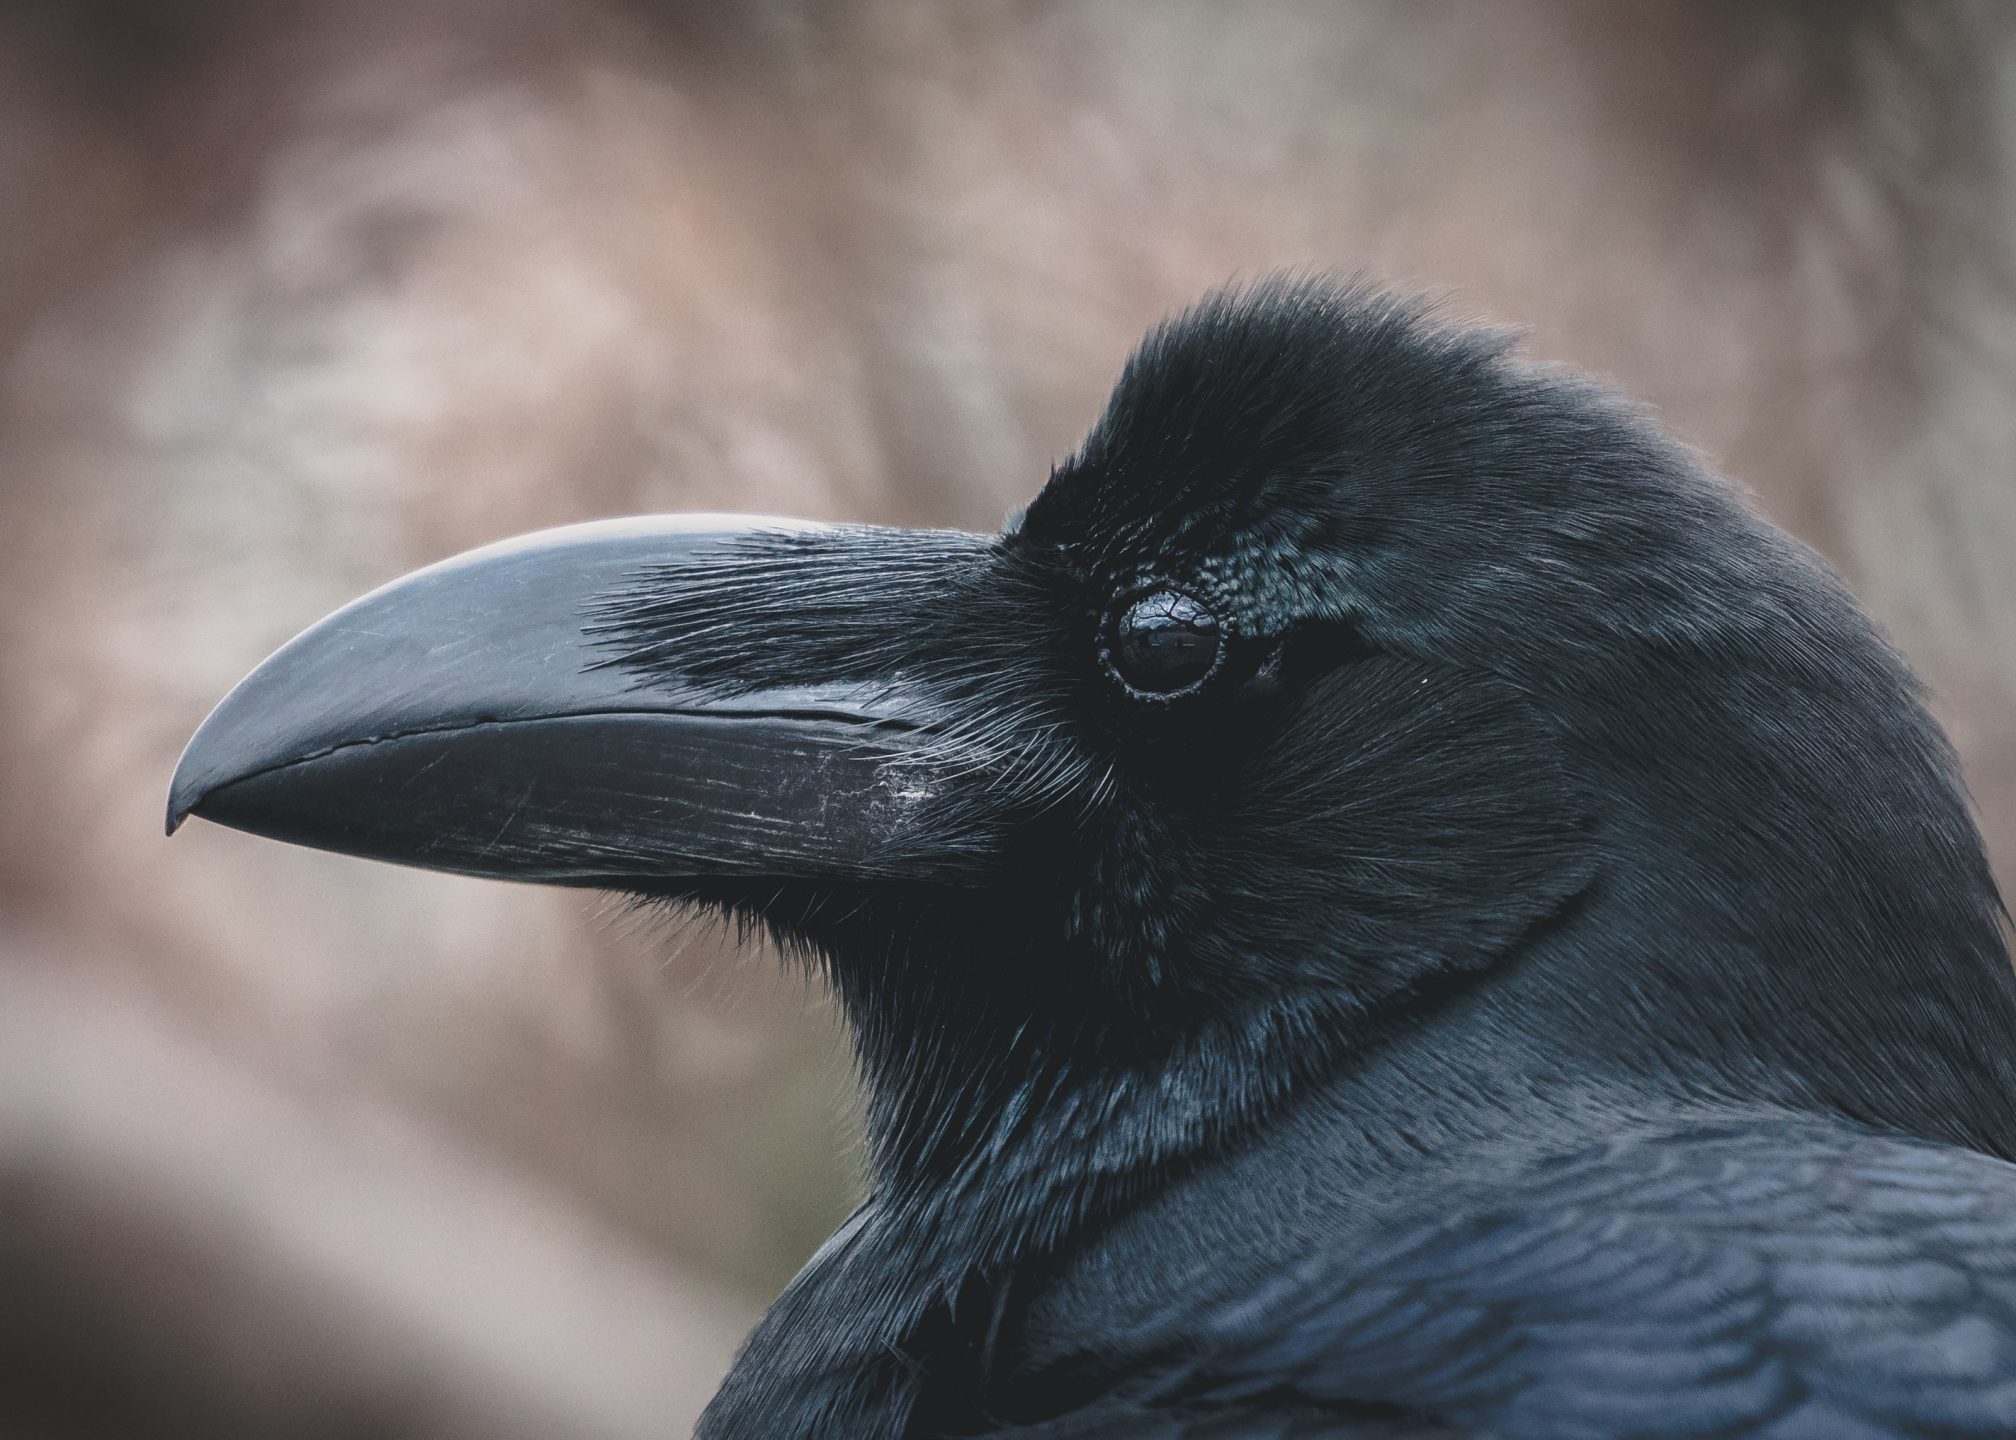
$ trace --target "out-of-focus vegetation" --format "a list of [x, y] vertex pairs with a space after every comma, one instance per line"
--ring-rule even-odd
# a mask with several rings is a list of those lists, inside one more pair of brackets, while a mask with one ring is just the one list
[[275, 644], [359, 590], [448, 552], [525, 529], [614, 512], [716, 507], [987, 527], [1029, 496], [1088, 421], [1137, 332], [1219, 280], [1284, 265], [1347, 268], [1452, 291], [1454, 308], [1528, 326], [1535, 352], [1608, 375], [1643, 398], [1843, 568], [1928, 679], [1965, 758], [2006, 878], [2016, 846], [2016, 51], [2016, 19], [1987, 0], [1732, 0], [1002, 4], [427, 0], [17, 0], [0, 14], [0, 1406], [11, 1433], [621, 1437], [683, 1433], [758, 1308], [850, 1204], [858, 1163], [845, 1046], [814, 986], [606, 902], [416, 874], [292, 850], [199, 825], [166, 844], [160, 818], [173, 756], [209, 705]]

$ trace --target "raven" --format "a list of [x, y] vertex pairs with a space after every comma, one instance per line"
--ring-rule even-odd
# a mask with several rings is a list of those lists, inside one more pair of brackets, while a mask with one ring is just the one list
[[193, 738], [172, 784], [170, 829], [188, 813], [301, 844], [470, 874], [619, 889], [756, 923], [822, 967], [846, 1011], [869, 1101], [871, 1196], [775, 1302], [700, 1425], [702, 1436], [1819, 1437], [2016, 1436], [2016, 999], [2002, 910], [1951, 754], [1905, 666], [1824, 565], [1620, 399], [1414, 302], [1359, 284], [1291, 276], [1217, 292], [1142, 343], [1086, 441], [998, 536], [701, 516], [580, 525], [473, 552], [395, 582], [307, 630], [233, 690]]

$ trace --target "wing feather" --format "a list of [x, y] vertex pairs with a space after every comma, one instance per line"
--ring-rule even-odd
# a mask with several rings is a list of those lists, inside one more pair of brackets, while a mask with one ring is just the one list
[[[1306, 1255], [1240, 1295], [1217, 1299], [1155, 1328], [1183, 1342], [1134, 1401], [1145, 1418], [1217, 1416], [1238, 1435], [1275, 1436], [1260, 1396], [1289, 1424], [1308, 1426], [1328, 1408], [1340, 1428], [1305, 1433], [1488, 1436], [1504, 1440], [1695, 1440], [1699, 1437], [1992, 1440], [2016, 1436], [2016, 1166], [1962, 1150], [1803, 1120], [1708, 1126], [1641, 1135], [1533, 1166], [1452, 1202], [1444, 1216], [1397, 1225], [1344, 1252]], [[1364, 1420], [1380, 1406], [1419, 1420]]]

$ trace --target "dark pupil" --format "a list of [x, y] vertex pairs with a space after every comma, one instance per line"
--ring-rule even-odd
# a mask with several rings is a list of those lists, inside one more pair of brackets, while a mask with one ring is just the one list
[[1181, 690], [1201, 681], [1215, 666], [1220, 643], [1220, 631], [1215, 617], [1193, 598], [1173, 591], [1158, 591], [1133, 601], [1119, 619], [1115, 635], [1114, 664], [1122, 679], [1142, 692], [1165, 693]]

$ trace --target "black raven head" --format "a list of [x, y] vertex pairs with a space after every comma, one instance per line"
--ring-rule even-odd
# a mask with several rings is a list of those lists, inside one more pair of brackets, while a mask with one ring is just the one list
[[1946, 748], [1901, 664], [1820, 563], [1624, 405], [1589, 384], [1511, 358], [1499, 337], [1440, 326], [1413, 303], [1319, 281], [1279, 281], [1222, 293], [1156, 330], [1138, 350], [1089, 438], [1006, 533], [990, 536], [708, 518], [565, 529], [450, 561], [370, 595], [294, 640], [227, 698], [188, 747], [170, 807], [287, 840], [466, 873], [618, 888], [750, 916], [823, 961], [855, 1025], [883, 1182], [919, 1194], [985, 1171], [989, 1195], [1048, 1195], [1027, 1223], [1066, 1226], [1101, 1190], [1237, 1135], [1304, 1083], [1443, 1015], [1450, 1044], [1494, 1057], [1496, 1084], [1567, 1071], [1828, 1106], [1877, 1121], [1965, 1107], [2010, 1016], [1999, 908]]

